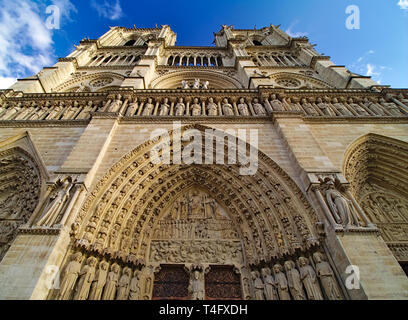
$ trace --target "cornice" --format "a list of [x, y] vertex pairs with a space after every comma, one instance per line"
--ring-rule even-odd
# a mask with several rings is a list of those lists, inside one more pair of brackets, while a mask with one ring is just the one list
[[215, 117], [205, 116], [185, 116], [181, 117], [175, 116], [139, 116], [137, 117], [121, 117], [119, 120], [119, 124], [127, 124], [150, 123], [172, 123], [175, 121], [179, 121], [183, 124], [195, 124], [199, 123], [206, 124], [220, 124], [249, 123], [270, 123], [272, 118], [266, 117], [260, 117], [254, 116], [250, 117], [234, 116], [228, 116], [230, 117], [222, 116]]
[[315, 69], [315, 66], [318, 61], [330, 61], [331, 57], [330, 56], [326, 56], [318, 55], [317, 56], [313, 56], [313, 57], [310, 63], [310, 67], [313, 69]]
[[5, 127], [25, 128], [32, 127], [36, 128], [37, 127], [86, 127], [90, 120], [0, 120], [0, 127], [4, 128]]
[[304, 116], [303, 120], [308, 123], [332, 123], [330, 124], [337, 123], [364, 123], [369, 124], [374, 123], [378, 124], [379, 123], [395, 123], [408, 124], [408, 117], [379, 117], [371, 116], [367, 117], [367, 116], [341, 117], [340, 116], [334, 117], [321, 117]]

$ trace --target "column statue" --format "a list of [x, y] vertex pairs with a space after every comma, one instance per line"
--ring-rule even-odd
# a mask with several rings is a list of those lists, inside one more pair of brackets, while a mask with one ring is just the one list
[[317, 252], [312, 255], [316, 263], [316, 271], [317, 275], [320, 279], [323, 288], [325, 293], [329, 300], [341, 300], [342, 298], [337, 285], [333, 272], [330, 266], [327, 262], [322, 259], [322, 253]]
[[75, 254], [74, 253], [72, 261], [69, 262], [62, 274], [63, 279], [62, 279], [60, 288], [59, 297], [60, 300], [69, 300], [72, 292], [73, 291], [79, 274], [81, 270], [81, 264], [82, 254], [79, 252]]
[[323, 300], [323, 298], [318, 281], [316, 274], [314, 270], [310, 265], [308, 259], [304, 257], [300, 257], [299, 259], [300, 271], [300, 277], [304, 285], [309, 300]]
[[99, 264], [99, 267], [93, 280], [91, 287], [89, 298], [89, 300], [100, 300], [101, 298], [103, 289], [106, 283], [107, 276], [109, 264], [105, 261], [101, 261]]
[[295, 267], [295, 263], [290, 260], [285, 262], [286, 276], [287, 274], [288, 283], [290, 290], [291, 293], [294, 300], [306, 300], [306, 297], [303, 289], [302, 284], [298, 270]]

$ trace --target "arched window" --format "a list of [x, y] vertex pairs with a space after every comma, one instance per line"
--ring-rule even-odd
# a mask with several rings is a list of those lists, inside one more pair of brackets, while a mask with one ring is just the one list
[[174, 65], [176, 66], [180, 66], [180, 58], [178, 55], [175, 59], [175, 61]]
[[187, 66], [187, 57], [183, 57], [181, 64], [183, 66]]
[[131, 40], [127, 41], [124, 45], [125, 46], [133, 46], [135, 44], [136, 40]]
[[215, 58], [214, 57], [210, 57], [210, 66], [213, 67], [216, 65]]
[[170, 66], [172, 66], [174, 58], [172, 57], [174, 56], [170, 56], [168, 59], [167, 65]]
[[223, 65], [221, 57], [218, 56], [217, 59], [217, 64], [220, 68], [221, 65], [222, 67]]
[[206, 57], [204, 57], [203, 62], [203, 66], [206, 67], [208, 66], [208, 58]]
[[188, 60], [188, 66], [194, 66], [194, 57], [190, 56]]
[[262, 46], [262, 43], [261, 42], [257, 40], [253, 40], [253, 44], [256, 46]]

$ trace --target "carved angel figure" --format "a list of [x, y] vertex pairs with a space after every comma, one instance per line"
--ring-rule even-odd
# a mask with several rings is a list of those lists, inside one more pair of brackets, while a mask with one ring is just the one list
[[195, 79], [193, 86], [193, 89], [199, 89], [200, 87], [200, 79]]
[[184, 80], [181, 81], [182, 85], [182, 89], [189, 89], [190, 88], [188, 82]]

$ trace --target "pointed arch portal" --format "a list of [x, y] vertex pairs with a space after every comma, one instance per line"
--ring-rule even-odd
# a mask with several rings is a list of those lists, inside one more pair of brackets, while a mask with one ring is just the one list
[[[234, 289], [234, 296], [219, 297], [236, 299], [236, 292], [242, 292], [242, 298], [249, 298], [250, 267], [268, 264], [316, 250], [320, 246], [315, 228], [317, 216], [301, 191], [290, 177], [270, 158], [258, 151], [258, 171], [253, 175], [240, 175], [240, 166], [236, 164], [189, 165], [181, 164], [155, 164], [150, 157], [151, 148], [160, 143], [160, 139], [147, 141], [126, 155], [111, 168], [90, 193], [73, 225], [72, 250], [81, 250], [90, 255], [97, 255], [106, 260], [141, 269], [142, 278], [140, 288], [141, 299], [152, 299], [155, 273], [170, 265], [182, 265], [199, 279], [209, 274], [212, 291], [217, 284], [213, 274], [223, 274]], [[227, 274], [229, 269], [240, 275], [241, 287], [237, 289], [233, 274]], [[209, 128], [199, 125], [185, 127], [181, 130], [196, 129], [203, 133]], [[175, 156], [173, 146], [170, 142], [171, 154]], [[194, 283], [195, 279], [191, 278], [189, 282]], [[171, 138], [176, 133], [170, 132]], [[183, 142], [182, 149], [187, 145]]]

